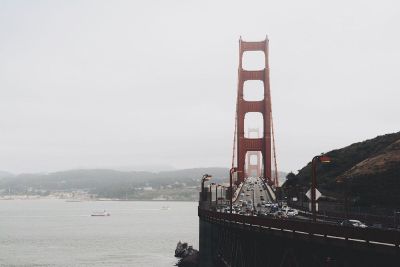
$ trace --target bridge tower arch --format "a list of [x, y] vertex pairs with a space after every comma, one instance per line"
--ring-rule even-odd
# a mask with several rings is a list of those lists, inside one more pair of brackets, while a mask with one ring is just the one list
[[[243, 182], [246, 174], [245, 166], [246, 156], [247, 152], [258, 151], [262, 154], [263, 164], [263, 170], [262, 175], [270, 184], [272, 183], [271, 170], [271, 102], [269, 76], [268, 49], [268, 37], [264, 41], [256, 42], [250, 42], [244, 41], [240, 37], [239, 44], [239, 56], [238, 79], [238, 86], [236, 123], [237, 123], [236, 133], [237, 151], [237, 173], [238, 183]], [[245, 137], [244, 128], [244, 123], [245, 115], [250, 112], [258, 112], [262, 114], [263, 118], [263, 128], [264, 130], [260, 138], [251, 138]], [[244, 98], [244, 83], [250, 80], [258, 80], [263, 82], [264, 98], [258, 101], [246, 101]], [[243, 69], [243, 53], [253, 51], [259, 51], [263, 52], [265, 63], [264, 68], [259, 70], [249, 70]]]
[[[245, 155], [247, 155], [246, 160], [246, 175], [247, 177], [251, 176], [260, 177], [261, 175], [261, 152], [259, 151], [250, 151]], [[253, 138], [250, 136], [257, 136], [254, 138], [259, 138], [259, 129], [257, 128], [249, 128], [247, 134], [248, 139], [249, 138]], [[255, 162], [250, 159], [255, 158], [256, 158]]]

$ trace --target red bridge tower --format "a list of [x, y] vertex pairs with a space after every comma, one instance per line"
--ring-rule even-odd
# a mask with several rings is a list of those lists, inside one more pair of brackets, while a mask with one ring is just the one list
[[[263, 171], [262, 176], [272, 185], [271, 168], [271, 102], [269, 76], [268, 51], [268, 38], [260, 42], [249, 42], [243, 41], [240, 37], [239, 44], [239, 57], [238, 80], [237, 112], [236, 116], [237, 130], [236, 134], [237, 146], [237, 172], [238, 182], [243, 182], [245, 175], [245, 165], [246, 153], [250, 151], [258, 151], [262, 154], [263, 162]], [[258, 112], [262, 114], [263, 118], [263, 128], [264, 130], [261, 138], [246, 138], [244, 134], [244, 120], [247, 112]], [[243, 95], [244, 82], [249, 80], [259, 80], [263, 82], [264, 92], [264, 99], [257, 101], [245, 101]], [[247, 70], [243, 69], [242, 60], [243, 54], [248, 51], [260, 51], [264, 52], [265, 61], [265, 65], [264, 69], [258, 70]]]

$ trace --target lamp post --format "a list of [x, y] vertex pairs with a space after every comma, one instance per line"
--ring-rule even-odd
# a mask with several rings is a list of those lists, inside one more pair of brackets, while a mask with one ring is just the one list
[[218, 188], [220, 185], [219, 184], [215, 184], [215, 192], [216, 206], [217, 208], [218, 202], [218, 196], [217, 191], [218, 193]]
[[238, 168], [234, 167], [230, 169], [230, 214], [232, 214], [233, 200], [233, 190], [232, 181], [234, 172], [238, 171], [237, 170], [237, 169]]
[[202, 177], [201, 184], [201, 189], [202, 201], [203, 201], [207, 198], [205, 197], [204, 184], [205, 182], [210, 180], [212, 177], [212, 176], [208, 174], [204, 174]]
[[211, 209], [212, 201], [212, 186], [216, 184], [215, 183], [211, 183], [210, 185], [209, 183], [209, 189], [210, 187], [209, 192], [209, 197], [210, 195], [209, 201], [210, 207]]
[[312, 160], [312, 168], [311, 195], [311, 202], [312, 216], [313, 222], [316, 222], [316, 187], [317, 183], [316, 176], [316, 166], [317, 162], [326, 163], [332, 162], [331, 161], [331, 160], [328, 156], [324, 155], [318, 155], [320, 156], [315, 156]]
[[345, 217], [347, 219], [349, 218], [348, 205], [348, 185], [346, 179], [347, 178], [340, 178], [336, 180], [336, 183], [344, 185], [342, 186], [343, 192], [343, 203], [344, 207]]
[[224, 186], [222, 185], [220, 185], [221, 192], [220, 190], [221, 205], [222, 203], [223, 205], [223, 190]]
[[253, 193], [253, 214], [256, 209], [255, 200], [255, 192], [253, 187], [252, 191]]

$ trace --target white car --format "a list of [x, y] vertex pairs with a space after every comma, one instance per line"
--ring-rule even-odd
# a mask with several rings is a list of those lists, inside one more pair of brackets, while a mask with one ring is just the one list
[[294, 209], [289, 209], [286, 211], [286, 215], [289, 217], [293, 217], [297, 215], [298, 215], [298, 211]]

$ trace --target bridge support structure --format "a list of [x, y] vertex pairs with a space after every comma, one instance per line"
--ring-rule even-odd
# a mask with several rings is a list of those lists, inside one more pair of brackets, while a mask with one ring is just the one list
[[[329, 237], [325, 235], [317, 235], [305, 232], [306, 228], [299, 232], [289, 229], [280, 229], [279, 225], [283, 220], [270, 219], [266, 221], [272, 225], [270, 227], [258, 225], [256, 221], [260, 218], [250, 220], [248, 216], [234, 215], [219, 216], [216, 212], [207, 211], [203, 212], [199, 209], [200, 237], [200, 267], [215, 267], [224, 266], [239, 267], [256, 266], [306, 267], [335, 266], [343, 267], [374, 266], [399, 266], [400, 260], [400, 249], [398, 245], [383, 245], [364, 241]], [[243, 220], [228, 220], [224, 216], [230, 218], [243, 218]], [[292, 224], [287, 222], [285, 227]]]
[[[269, 76], [268, 49], [268, 38], [260, 42], [249, 42], [243, 41], [240, 37], [239, 44], [239, 57], [238, 80], [237, 111], [237, 127], [236, 131], [237, 149], [237, 163], [238, 183], [243, 182], [245, 177], [245, 165], [246, 153], [250, 151], [258, 151], [262, 154], [263, 162], [263, 177], [272, 185], [271, 176], [271, 105], [270, 89]], [[264, 130], [261, 138], [246, 138], [244, 132], [244, 125], [245, 115], [250, 112], [257, 112], [262, 114], [263, 118], [263, 128]], [[244, 86], [245, 82], [250, 80], [258, 80], [263, 82], [264, 95], [264, 99], [257, 101], [248, 101], [244, 99]], [[243, 69], [243, 54], [246, 52], [251, 52], [253, 51], [259, 51], [263, 52], [265, 60], [265, 65], [264, 69], [258, 70], [247, 70]]]

